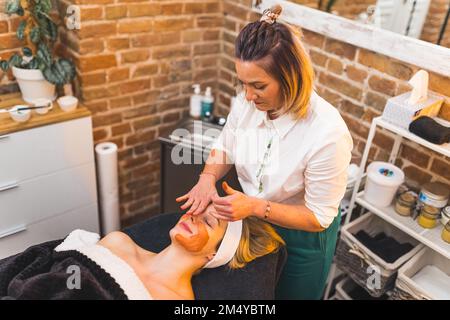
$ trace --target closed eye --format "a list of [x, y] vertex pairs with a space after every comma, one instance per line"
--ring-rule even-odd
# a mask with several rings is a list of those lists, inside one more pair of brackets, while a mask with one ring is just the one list
[[[205, 218], [205, 221], [207, 225], [211, 228], [214, 228], [217, 224], [218, 226], [218, 221], [217, 219], [210, 216], [209, 216]], [[214, 223], [212, 219], [217, 220], [217, 223]]]
[[255, 85], [254, 88], [258, 90], [264, 90], [266, 87], [266, 85]]

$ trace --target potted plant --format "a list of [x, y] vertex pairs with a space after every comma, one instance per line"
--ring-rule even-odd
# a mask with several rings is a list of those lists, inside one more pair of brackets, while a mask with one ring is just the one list
[[11, 69], [18, 82], [24, 100], [30, 103], [35, 99], [40, 98], [55, 100], [55, 86], [61, 86], [72, 81], [75, 75], [75, 68], [72, 62], [66, 59], [54, 57], [53, 48], [58, 36], [57, 24], [52, 19], [50, 12], [52, 8], [52, 4], [51, 0], [8, 0], [6, 3], [6, 12], [9, 16], [14, 14], [22, 17], [16, 32], [17, 38], [25, 43], [20, 53], [16, 53], [7, 60], [0, 60], [0, 68], [6, 72]]

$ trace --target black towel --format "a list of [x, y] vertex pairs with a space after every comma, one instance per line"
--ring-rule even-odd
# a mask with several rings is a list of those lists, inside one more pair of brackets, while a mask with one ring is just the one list
[[[63, 299], [90, 300], [104, 299], [109, 300], [123, 300], [128, 298], [124, 292], [111, 276], [90, 259], [76, 251], [55, 252], [53, 249], [63, 240], [56, 240], [31, 247], [22, 253], [0, 260], [0, 300], [16, 300], [20, 299], [43, 300]], [[73, 266], [79, 267], [81, 279], [80, 288], [70, 289], [67, 283], [73, 284], [69, 278], [74, 275]]]
[[393, 238], [388, 236], [382, 232], [373, 237], [367, 234], [365, 231], [361, 230], [362, 231], [357, 232], [355, 236], [358, 240], [370, 250], [381, 258], [385, 261], [389, 263], [393, 263], [402, 256], [407, 253], [415, 247], [409, 243], [404, 243], [402, 244]]
[[430, 142], [437, 144], [442, 144], [450, 142], [450, 128], [442, 125], [437, 122], [433, 119], [427, 116], [421, 116], [412, 122], [409, 126], [409, 131]]

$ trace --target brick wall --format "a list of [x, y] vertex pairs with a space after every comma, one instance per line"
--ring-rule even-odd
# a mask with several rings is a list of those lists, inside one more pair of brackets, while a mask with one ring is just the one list
[[[4, 8], [7, 1], [0, 0], [0, 20], [0, 59], [9, 59], [20, 46], [20, 43], [17, 39], [15, 35], [15, 31], [17, 28], [20, 20], [16, 18], [9, 18], [4, 12]], [[17, 85], [13, 80], [11, 74], [6, 74], [0, 71], [0, 94], [19, 91]]]
[[145, 213], [158, 211], [159, 197], [159, 145], [156, 138], [173, 128], [180, 119], [187, 115], [192, 83], [201, 82], [203, 89], [207, 84], [217, 91], [218, 61], [220, 50], [220, 34], [223, 18], [220, 0], [184, 1], [80, 0], [75, 2], [81, 6], [83, 23], [80, 31], [75, 34], [67, 34], [67, 40], [71, 45], [79, 71], [79, 91], [85, 103], [94, 114], [93, 118], [95, 142], [112, 141], [119, 145], [120, 189], [122, 219]]
[[[449, 0], [432, 0], [430, 4], [429, 11], [426, 18], [420, 39], [433, 43], [437, 43], [442, 26], [444, 22], [447, 11], [450, 5]], [[450, 47], [450, 26], [447, 26], [446, 31], [441, 41], [441, 45], [446, 47]]]
[[[61, 42], [66, 45], [59, 47], [76, 61], [78, 76], [75, 85], [77, 94], [92, 112], [95, 143], [113, 140], [119, 147], [119, 167], [121, 216], [124, 220], [142, 213], [157, 212], [159, 201], [159, 145], [156, 138], [173, 128], [176, 123], [188, 113], [191, 84], [200, 82], [203, 89], [209, 84], [216, 93], [220, 50], [220, 39], [223, 17], [220, 0], [170, 1], [146, 0], [58, 0], [59, 10], [63, 15], [68, 5], [75, 4], [81, 8], [81, 29], [77, 31], [61, 32]], [[15, 39], [17, 20], [2, 16], [0, 23], [0, 54], [4, 57], [21, 45]], [[4, 77], [0, 84], [4, 91], [18, 91], [14, 82]]]
[[[360, 13], [366, 12], [367, 8], [371, 5], [375, 5], [378, 0], [357, 0], [359, 1], [351, 0], [338, 0], [332, 5], [331, 12], [334, 14], [353, 20], [357, 18]], [[289, 0], [292, 2], [307, 6], [312, 8], [317, 9], [319, 4], [319, 0]], [[321, 10], [326, 11], [328, 1], [322, 1]]]
[[[75, 84], [76, 92], [93, 114], [95, 142], [112, 141], [119, 145], [120, 194], [122, 219], [158, 212], [159, 194], [159, 145], [156, 138], [173, 128], [177, 121], [187, 115], [192, 83], [200, 82], [202, 86], [211, 85], [216, 93], [218, 114], [227, 115], [231, 98], [234, 94], [234, 40], [239, 30], [248, 22], [260, 17], [250, 10], [252, 0], [198, 0], [194, 1], [172, 0], [59, 0], [59, 9], [62, 14], [70, 3], [81, 6], [82, 28], [76, 32], [61, 32], [60, 51], [76, 60], [78, 76]], [[407, 81], [417, 68], [389, 58], [333, 40], [305, 30], [305, 44], [310, 51], [317, 74], [317, 91], [339, 109], [352, 132], [355, 143], [355, 155], [360, 154], [364, 146], [371, 118], [381, 113], [387, 98], [408, 90]], [[438, 179], [450, 184], [449, 160], [407, 142], [402, 148], [401, 164], [409, 177], [414, 177], [421, 182]], [[7, 56], [21, 45], [15, 41], [14, 33], [17, 26], [17, 19], [10, 19], [0, 16], [0, 55]], [[392, 144], [392, 137], [388, 132], [379, 131], [370, 158], [387, 160], [387, 150]], [[450, 79], [431, 73], [431, 90], [450, 96]], [[4, 76], [0, 81], [0, 92], [19, 90], [12, 80]]]
[[[376, 53], [331, 39], [304, 29], [304, 43], [310, 53], [316, 73], [316, 87], [319, 94], [335, 106], [340, 112], [352, 133], [355, 145], [354, 153], [356, 158], [360, 157], [365, 145], [371, 121], [375, 117], [381, 114], [388, 98], [410, 90], [407, 82], [419, 68]], [[220, 110], [225, 114], [230, 96], [233, 92], [233, 80], [236, 76], [233, 67], [233, 40], [237, 35], [239, 30], [248, 22], [256, 19], [257, 15], [250, 11], [251, 0], [228, 1], [224, 0], [224, 8], [223, 53], [221, 59], [220, 78], [220, 100], [223, 104]], [[435, 153], [414, 143], [407, 141], [401, 147], [398, 164], [405, 172], [408, 179], [420, 183], [436, 180], [441, 181], [450, 185], [450, 159]], [[387, 161], [389, 153], [393, 144], [393, 135], [384, 130], [378, 130], [374, 139], [374, 144], [370, 154], [370, 160], [380, 160]], [[444, 95], [448, 98], [441, 115], [450, 121], [450, 78], [441, 76], [430, 72], [430, 89]]]

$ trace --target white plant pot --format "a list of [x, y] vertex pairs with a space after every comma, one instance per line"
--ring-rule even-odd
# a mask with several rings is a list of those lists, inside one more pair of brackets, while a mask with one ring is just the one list
[[49, 99], [53, 102], [56, 98], [55, 89], [55, 85], [48, 82], [44, 77], [41, 70], [32, 70], [13, 67], [12, 70], [14, 75], [17, 80], [21, 91], [23, 100], [31, 104], [35, 99]]

